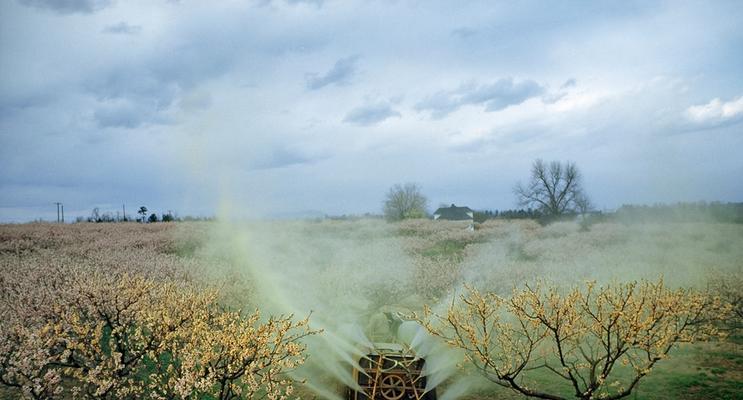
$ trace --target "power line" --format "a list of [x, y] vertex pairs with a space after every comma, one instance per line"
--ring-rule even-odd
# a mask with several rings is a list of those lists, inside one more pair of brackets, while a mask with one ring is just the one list
[[56, 204], [57, 208], [57, 223], [61, 222], [60, 221], [60, 206], [63, 204], [60, 202], [56, 202], [53, 204]]

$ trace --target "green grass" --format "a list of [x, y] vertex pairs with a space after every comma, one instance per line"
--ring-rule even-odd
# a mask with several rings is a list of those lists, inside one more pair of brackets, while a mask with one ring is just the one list
[[705, 371], [692, 375], [681, 375], [671, 378], [670, 382], [678, 394], [678, 399], [715, 399], [726, 400], [743, 399], [743, 383], [739, 381], [729, 381], [718, 375]]
[[452, 258], [460, 262], [464, 257], [464, 251], [466, 247], [470, 242], [447, 239], [438, 242], [423, 251], [422, 254], [427, 257], [436, 258], [443, 257]]
[[[700, 399], [739, 400], [743, 399], [743, 349], [739, 343], [703, 343], [691, 345], [684, 345], [673, 351], [668, 359], [660, 361], [649, 375], [642, 380], [637, 388], [627, 399], [636, 400], [685, 400]], [[533, 387], [571, 399], [572, 391], [558, 378], [547, 372], [532, 373]], [[461, 398], [465, 400], [484, 399], [513, 400], [526, 398], [510, 390], [492, 384]], [[445, 388], [440, 388], [439, 393], [444, 393]], [[618, 376], [624, 374], [620, 370]]]

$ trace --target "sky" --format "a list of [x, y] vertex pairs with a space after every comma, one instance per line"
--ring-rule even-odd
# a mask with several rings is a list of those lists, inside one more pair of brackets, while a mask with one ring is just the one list
[[90, 215], [92, 208], [115, 214], [125, 203], [129, 214], [143, 204], [156, 213], [172, 211], [181, 216], [232, 215], [262, 217], [380, 213], [386, 192], [396, 183], [416, 182], [428, 199], [431, 211], [441, 204], [465, 205], [475, 209], [516, 208], [513, 185], [527, 180], [534, 159], [574, 161], [582, 173], [584, 187], [598, 209], [610, 210], [625, 204], [689, 201], [743, 201], [743, 2], [737, 1], [562, 1], [376, 1], [332, 0], [222, 1], [10, 0], [0, 2], [0, 221], [56, 220], [56, 202], [64, 202], [66, 219]]

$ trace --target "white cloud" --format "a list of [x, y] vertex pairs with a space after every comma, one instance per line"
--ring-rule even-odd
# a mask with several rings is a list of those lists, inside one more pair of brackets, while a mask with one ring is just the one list
[[580, 109], [590, 108], [598, 103], [609, 95], [598, 91], [589, 92], [585, 91], [581, 92], [571, 93], [565, 93], [556, 101], [552, 103], [546, 102], [551, 106], [550, 109], [559, 112], [568, 112]]
[[716, 98], [705, 104], [692, 106], [686, 109], [686, 117], [693, 122], [704, 124], [713, 124], [733, 121], [743, 117], [743, 96], [742, 96], [724, 103], [720, 98]]

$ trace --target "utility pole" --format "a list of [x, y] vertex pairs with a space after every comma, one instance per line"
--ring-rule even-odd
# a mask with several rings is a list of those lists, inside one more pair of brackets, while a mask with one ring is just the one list
[[123, 221], [125, 222], [127, 221], [125, 209], [125, 204], [122, 204]]
[[61, 222], [60, 221], [60, 205], [63, 203], [57, 202], [53, 203], [56, 204], [57, 208], [57, 223]]
[[61, 222], [64, 223], [64, 206], [65, 205], [61, 204]]

